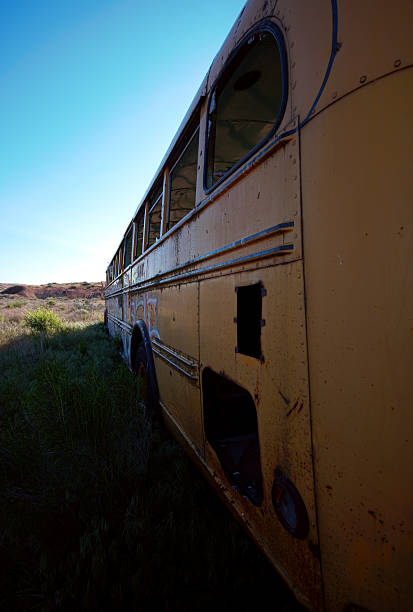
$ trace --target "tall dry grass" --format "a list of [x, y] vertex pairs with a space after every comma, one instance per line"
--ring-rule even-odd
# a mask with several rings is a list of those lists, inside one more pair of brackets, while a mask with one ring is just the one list
[[101, 324], [69, 323], [37, 311], [25, 315], [26, 327], [19, 322], [0, 321], [0, 534], [0, 610], [124, 610], [161, 611], [226, 609], [249, 610], [263, 607], [267, 596], [271, 597], [273, 610], [285, 611], [298, 609], [274, 572], [189, 462], [180, 447], [172, 440], [159, 421], [152, 418], [140, 401], [139, 381], [127, 369]]

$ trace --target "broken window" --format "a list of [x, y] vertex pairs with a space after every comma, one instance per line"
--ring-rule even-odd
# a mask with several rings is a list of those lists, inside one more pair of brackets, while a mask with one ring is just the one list
[[148, 227], [147, 248], [154, 244], [158, 240], [160, 236], [161, 229], [162, 209], [162, 190], [160, 190], [152, 200], [149, 210], [148, 217]]
[[215, 451], [228, 480], [233, 488], [246, 497], [255, 505], [261, 505], [263, 497], [262, 478], [256, 407], [252, 397], [246, 390], [234, 382], [206, 367], [203, 373], [202, 383], [203, 391], [203, 406], [206, 436], [209, 442]]
[[206, 185], [208, 190], [232, 169], [244, 160], [253, 150], [273, 133], [281, 120], [285, 108], [286, 90], [286, 81], [285, 54], [281, 32], [273, 25], [267, 24], [251, 34], [235, 53], [220, 77], [211, 94], [208, 111], [208, 131]]
[[182, 154], [172, 170], [170, 176], [169, 211], [169, 215], [167, 229], [172, 227], [189, 212], [194, 208], [195, 204], [198, 155], [199, 129], [197, 128]]

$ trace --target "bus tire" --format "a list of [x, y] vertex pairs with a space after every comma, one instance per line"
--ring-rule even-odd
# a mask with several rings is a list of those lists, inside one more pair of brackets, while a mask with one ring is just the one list
[[134, 360], [133, 368], [134, 372], [141, 380], [141, 386], [142, 400], [149, 411], [153, 414], [159, 414], [159, 399], [158, 390], [155, 373], [152, 371], [151, 362], [146, 350], [144, 341], [141, 341], [136, 350]]

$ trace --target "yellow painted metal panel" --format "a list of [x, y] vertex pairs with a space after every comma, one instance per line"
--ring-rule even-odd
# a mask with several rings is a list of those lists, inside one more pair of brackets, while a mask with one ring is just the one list
[[413, 608], [412, 568], [413, 496], [412, 382], [411, 367], [413, 360], [413, 245], [412, 170], [413, 148], [413, 69], [397, 73], [359, 90], [324, 112], [302, 131], [304, 242], [309, 346], [317, 489], [325, 587], [328, 610], [341, 610], [350, 595], [356, 603], [376, 611], [407, 610]]
[[[276, 265], [264, 269], [247, 271], [205, 281], [200, 288], [200, 338], [202, 366], [223, 374], [247, 390], [254, 399], [257, 411], [261, 458], [265, 492], [262, 509], [254, 507], [246, 500], [239, 501], [251, 524], [261, 537], [261, 545], [298, 593], [304, 593], [311, 608], [319, 609], [321, 605], [321, 582], [319, 561], [317, 557], [318, 541], [314, 498], [305, 322], [302, 262], [298, 261], [289, 265]], [[265, 362], [234, 352], [237, 340], [234, 318], [237, 314], [235, 286], [251, 284], [261, 281], [268, 292], [262, 302], [265, 325], [262, 329], [262, 349]], [[293, 538], [279, 523], [272, 506], [271, 492], [276, 467], [280, 467], [296, 485], [305, 502], [310, 518], [310, 538], [304, 541]], [[225, 483], [226, 478], [212, 448], [207, 444], [207, 459]]]
[[289, 55], [289, 81], [291, 109], [293, 118], [299, 116], [301, 121], [306, 117], [320, 89], [328, 63], [331, 49], [332, 31], [332, 13], [330, 0], [314, 0], [310, 2], [304, 2], [300, 0], [281, 0], [277, 3], [275, 14], [281, 23]]
[[161, 400], [166, 406], [168, 410], [197, 448], [202, 454], [204, 451], [204, 445], [203, 426], [200, 399], [200, 390], [198, 386], [190, 382], [185, 376], [155, 354], [155, 362], [158, 381], [161, 392]]
[[163, 343], [184, 354], [196, 360], [199, 358], [198, 315], [198, 284], [194, 282], [189, 284], [182, 284], [162, 289], [159, 293], [158, 317], [159, 325], [159, 336]]
[[334, 68], [323, 95], [317, 108], [321, 109], [333, 101], [355, 89], [371, 82], [393, 71], [402, 69], [413, 64], [413, 41], [412, 37], [413, 7], [411, 0], [399, 0], [389, 3], [382, 0], [340, 0], [338, 4], [338, 36], [339, 50], [334, 62]]
[[300, 257], [301, 253], [299, 209], [300, 187], [298, 138], [296, 137], [271, 156], [261, 162], [252, 173], [247, 173], [235, 184], [200, 212], [199, 220], [190, 227], [192, 243], [196, 245], [195, 253], [203, 254], [221, 248], [225, 245], [283, 222], [295, 222], [294, 231], [285, 236], [285, 241], [294, 243], [294, 258]]

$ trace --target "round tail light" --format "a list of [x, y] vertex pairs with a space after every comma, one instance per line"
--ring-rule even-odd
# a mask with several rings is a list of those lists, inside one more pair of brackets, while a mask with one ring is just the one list
[[274, 483], [272, 490], [272, 499], [275, 512], [279, 520], [285, 529], [295, 537], [299, 539], [303, 539], [307, 537], [309, 530], [309, 520], [307, 511], [304, 503], [298, 491], [292, 482], [283, 473], [279, 467], [275, 471]]

